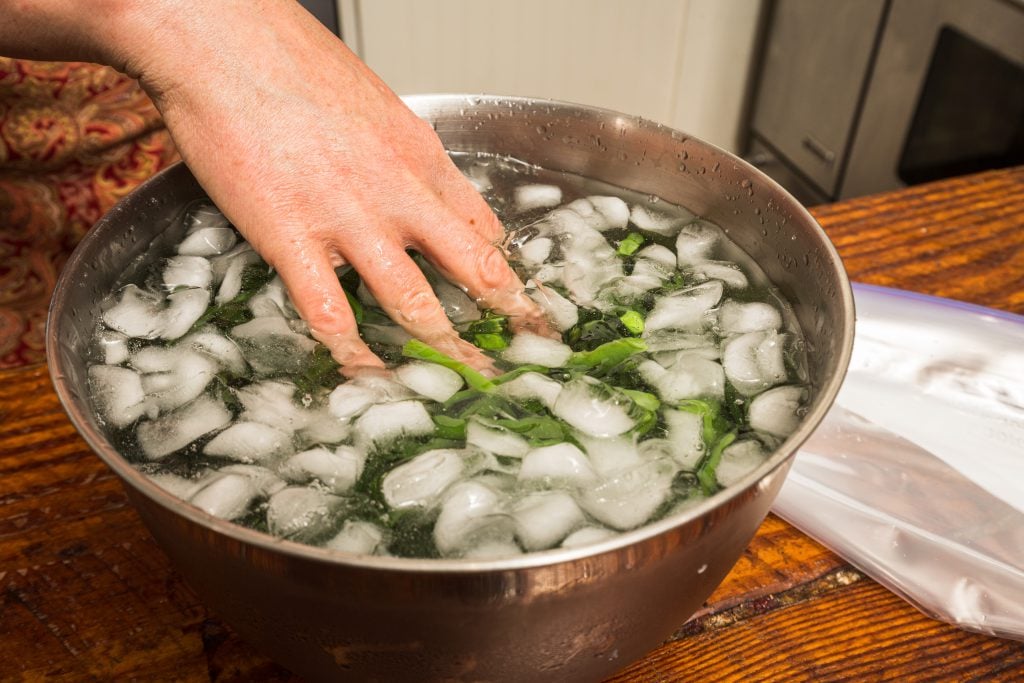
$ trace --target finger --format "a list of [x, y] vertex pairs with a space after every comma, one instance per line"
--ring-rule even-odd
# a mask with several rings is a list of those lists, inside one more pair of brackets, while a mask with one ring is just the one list
[[313, 337], [328, 348], [336, 361], [343, 366], [343, 374], [349, 374], [355, 367], [384, 367], [384, 363], [369, 348], [359, 336], [357, 324], [347, 299], [334, 270], [334, 265], [339, 259], [333, 258], [321, 250], [313, 250], [308, 253], [301, 248], [277, 265], [277, 269], [299, 313], [309, 326]]
[[455, 331], [428, 282], [420, 269], [399, 245], [382, 241], [372, 249], [363, 249], [343, 255], [351, 263], [383, 310], [409, 333], [446, 354], [482, 371], [493, 371], [493, 362], [473, 345], [461, 339]]
[[544, 312], [535, 302], [526, 295], [524, 286], [509, 264], [501, 250], [483, 237], [466, 234], [457, 234], [454, 230], [435, 234], [417, 246], [446, 277], [466, 289], [470, 296], [488, 308], [509, 316], [513, 331], [526, 331], [554, 338], [560, 338], [559, 334], [553, 329]]

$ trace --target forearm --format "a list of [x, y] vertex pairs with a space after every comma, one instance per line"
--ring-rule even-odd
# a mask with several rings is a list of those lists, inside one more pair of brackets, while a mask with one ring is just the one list
[[211, 198], [283, 278], [304, 320], [343, 365], [382, 365], [361, 338], [334, 269], [346, 263], [354, 267], [383, 308], [409, 333], [464, 361], [484, 368], [488, 363], [479, 350], [460, 339], [407, 249], [417, 250], [483, 305], [522, 320], [521, 327], [547, 331], [543, 317], [495, 245], [503, 229], [484, 201], [453, 164], [428, 124], [414, 115], [388, 87], [340, 41], [293, 0], [0, 0], [0, 53], [29, 58], [97, 61], [138, 78], [161, 112], [180, 153]]
[[116, 53], [106, 37], [116, 23], [127, 19], [137, 2], [121, 0], [0, 0], [0, 55], [25, 59], [61, 61], [86, 61], [111, 64], [116, 61]]

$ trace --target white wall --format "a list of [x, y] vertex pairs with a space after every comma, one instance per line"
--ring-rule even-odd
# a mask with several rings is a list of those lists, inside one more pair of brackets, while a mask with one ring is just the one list
[[351, 47], [400, 94], [423, 92], [462, 92], [545, 97], [605, 107], [659, 121], [735, 151], [761, 0], [339, 0], [343, 36]]

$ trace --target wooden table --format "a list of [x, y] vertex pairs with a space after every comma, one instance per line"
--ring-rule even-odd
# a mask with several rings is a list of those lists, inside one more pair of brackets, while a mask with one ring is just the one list
[[[119, 482], [77, 435], [57, 402], [45, 367], [34, 366], [0, 374], [0, 679], [285, 681], [295, 677], [250, 648], [202, 604], [171, 567], [128, 504]], [[731, 574], [700, 611], [665, 644], [615, 677], [612, 681], [749, 680], [1024, 680], [1024, 643], [971, 634], [929, 619], [778, 517], [769, 516]], [[1024, 167], [927, 185], [817, 208], [814, 213], [839, 248], [852, 279], [950, 297], [1024, 314], [1024, 171]]]

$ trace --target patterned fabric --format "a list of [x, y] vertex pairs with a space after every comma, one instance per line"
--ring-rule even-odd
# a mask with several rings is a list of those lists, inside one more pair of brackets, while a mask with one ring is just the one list
[[75, 245], [104, 212], [146, 178], [177, 159], [177, 154], [154, 106], [135, 81], [107, 67], [90, 64], [33, 62], [0, 57], [0, 368], [40, 362], [44, 357], [44, 328], [46, 312], [57, 275]]

